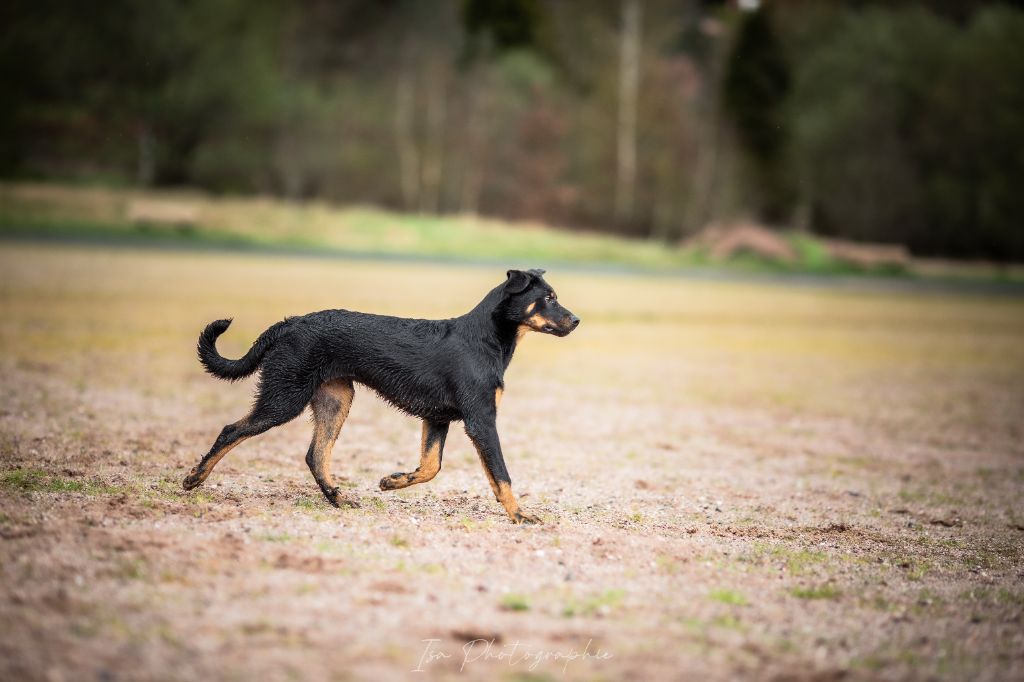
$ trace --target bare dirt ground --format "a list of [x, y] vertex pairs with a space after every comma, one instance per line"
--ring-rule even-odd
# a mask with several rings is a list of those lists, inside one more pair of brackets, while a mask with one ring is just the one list
[[562, 300], [585, 321], [569, 338], [528, 337], [511, 365], [498, 421], [515, 491], [546, 525], [516, 528], [504, 516], [461, 429], [452, 429], [441, 474], [431, 483], [391, 494], [376, 490], [380, 476], [415, 466], [421, 426], [360, 390], [335, 450], [334, 467], [362, 507], [338, 511], [322, 500], [303, 461], [312, 426], [303, 417], [229, 453], [203, 487], [187, 494], [179, 483], [223, 426], [246, 413], [253, 381], [230, 385], [204, 375], [194, 357], [195, 337], [208, 320], [227, 315], [237, 320], [219, 344], [224, 355], [240, 355], [263, 328], [286, 315], [336, 306], [421, 317], [449, 317], [470, 308], [504, 273], [481, 269], [2, 244], [0, 256], [0, 680], [570, 679], [1021, 679], [1024, 675], [1024, 300], [548, 273]]

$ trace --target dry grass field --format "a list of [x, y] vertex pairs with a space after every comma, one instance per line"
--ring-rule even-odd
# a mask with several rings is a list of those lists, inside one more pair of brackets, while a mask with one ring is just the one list
[[491, 269], [231, 255], [4, 244], [0, 256], [0, 680], [365, 680], [872, 679], [1007, 680], [1024, 678], [1024, 300], [774, 284], [750, 284], [549, 272], [548, 279], [583, 323], [571, 337], [528, 337], [509, 370], [498, 423], [515, 490], [546, 525], [520, 528], [507, 522], [461, 429], [453, 429], [438, 478], [395, 494], [377, 491], [379, 477], [416, 463], [421, 426], [360, 389], [335, 451], [334, 468], [362, 507], [338, 511], [321, 499], [303, 460], [312, 427], [304, 417], [238, 447], [201, 488], [184, 493], [179, 482], [225, 424], [245, 414], [254, 382], [230, 385], [202, 374], [193, 349], [200, 328], [215, 316], [236, 318], [219, 348], [237, 357], [266, 326], [286, 315], [339, 307], [419, 317], [449, 317], [468, 309], [505, 274]]

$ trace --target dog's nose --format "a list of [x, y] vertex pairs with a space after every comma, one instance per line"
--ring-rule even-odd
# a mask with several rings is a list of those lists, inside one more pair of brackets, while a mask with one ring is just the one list
[[578, 326], [580, 322], [580, 318], [576, 317], [578, 316], [573, 315], [570, 320], [570, 324], [572, 328], [573, 329], [574, 329]]

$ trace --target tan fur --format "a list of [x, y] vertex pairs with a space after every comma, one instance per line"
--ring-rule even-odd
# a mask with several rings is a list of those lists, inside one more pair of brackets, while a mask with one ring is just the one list
[[427, 482], [433, 479], [441, 469], [441, 444], [436, 442], [428, 448], [427, 444], [429, 429], [427, 422], [423, 422], [421, 444], [421, 457], [420, 464], [414, 472], [408, 473], [396, 473], [380, 482], [385, 489], [400, 489], [413, 485]]
[[354, 396], [354, 388], [351, 382], [346, 380], [333, 380], [322, 385], [318, 390], [326, 394], [338, 402], [338, 410], [320, 413], [314, 407], [313, 468], [314, 477], [331, 488], [336, 488], [331, 471], [331, 457], [334, 444], [349, 413]]
[[503, 506], [510, 517], [514, 519], [519, 512], [519, 506], [512, 492], [511, 487], [508, 483], [503, 482], [499, 482], [496, 487], [496, 498]]
[[546, 324], [554, 324], [549, 320], [548, 320], [539, 314], [535, 314], [526, 319], [526, 325], [535, 331], [539, 331]]
[[[524, 519], [510, 485], [506, 482], [497, 482], [493, 477], [484, 460], [483, 453], [477, 448], [478, 455], [496, 500], [505, 508], [506, 512], [510, 518], [517, 523], [521, 523]], [[536, 521], [535, 517], [530, 517], [529, 520]]]
[[499, 387], [495, 389], [495, 408], [497, 409], [500, 405], [503, 395], [503, 389]]
[[477, 453], [481, 463], [482, 464], [489, 483], [496, 498], [500, 501], [498, 486], [485, 462], [483, 454], [477, 447]]
[[225, 455], [242, 442], [249, 438], [241, 438], [224, 447], [211, 458], [205, 462], [205, 466], [201, 463], [194, 467], [190, 473], [189, 477], [194, 483], [193, 487], [197, 486], [206, 480], [216, 465]]
[[539, 332], [545, 324], [555, 324], [538, 313], [527, 318], [525, 322], [520, 324], [517, 328], [516, 342], [519, 343], [527, 332], [534, 331]]

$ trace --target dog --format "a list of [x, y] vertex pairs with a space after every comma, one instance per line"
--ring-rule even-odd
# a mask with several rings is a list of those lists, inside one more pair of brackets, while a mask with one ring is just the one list
[[212, 321], [200, 335], [197, 349], [200, 362], [208, 373], [231, 382], [261, 371], [254, 405], [249, 415], [223, 428], [210, 450], [182, 481], [188, 491], [204, 482], [219, 461], [241, 442], [294, 419], [310, 404], [315, 429], [305, 460], [327, 501], [337, 507], [359, 505], [344, 497], [332, 477], [330, 463], [332, 448], [350, 411], [356, 383], [368, 387], [396, 408], [423, 421], [420, 460], [416, 471], [395, 473], [380, 480], [380, 490], [395, 490], [432, 480], [441, 468], [444, 445], [450, 424], [460, 420], [476, 449], [496, 499], [516, 525], [541, 523], [539, 518], [522, 510], [513, 494], [496, 427], [496, 415], [504, 390], [503, 376], [524, 333], [535, 332], [565, 337], [579, 325], [580, 319], [560, 304], [554, 289], [543, 279], [544, 269], [508, 270], [505, 281], [490, 291], [474, 309], [459, 317], [442, 320], [409, 319], [335, 309], [285, 319], [263, 332], [243, 357], [233, 361], [219, 355], [215, 340], [230, 327], [231, 319]]

